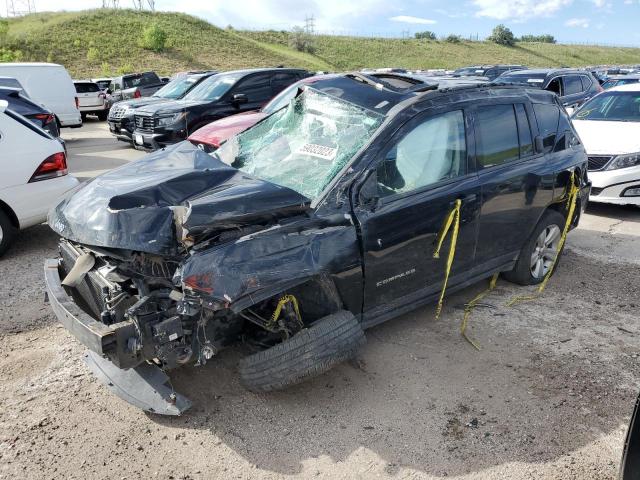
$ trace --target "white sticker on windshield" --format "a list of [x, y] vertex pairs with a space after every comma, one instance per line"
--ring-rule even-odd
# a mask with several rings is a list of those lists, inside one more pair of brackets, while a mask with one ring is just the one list
[[336, 158], [337, 148], [333, 148], [331, 147], [314, 144], [309, 143], [304, 145], [299, 149], [298, 153], [312, 156], [327, 160], [332, 160]]
[[544, 79], [541, 79], [531, 78], [526, 80], [528, 81], [526, 82], [531, 83], [543, 83], [544, 81]]

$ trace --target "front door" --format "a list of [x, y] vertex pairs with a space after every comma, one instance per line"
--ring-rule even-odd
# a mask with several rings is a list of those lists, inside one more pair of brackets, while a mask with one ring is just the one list
[[462, 200], [460, 228], [451, 276], [462, 275], [473, 267], [477, 233], [480, 190], [478, 179], [469, 163], [468, 134], [471, 130], [466, 124], [466, 116], [463, 109], [417, 116], [402, 127], [382, 151], [367, 182], [361, 187], [375, 193], [376, 201], [355, 203], [355, 213], [361, 230], [365, 277], [364, 312], [372, 315], [416, 302], [440, 291], [444, 277], [449, 240], [445, 242], [439, 259], [433, 259], [436, 240], [446, 218], [458, 199]]

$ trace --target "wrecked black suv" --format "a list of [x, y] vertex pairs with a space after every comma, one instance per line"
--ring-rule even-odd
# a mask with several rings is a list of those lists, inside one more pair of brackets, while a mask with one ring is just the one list
[[408, 79], [391, 83], [361, 74], [344, 74], [306, 85], [291, 103], [208, 154], [185, 141], [100, 176], [76, 191], [51, 211], [48, 224], [62, 236], [59, 259], [46, 261], [45, 274], [50, 301], [61, 323], [88, 348], [87, 364], [114, 393], [147, 411], [178, 415], [191, 405], [185, 397], [173, 391], [165, 371], [186, 364], [203, 365], [227, 345], [240, 344], [253, 351], [239, 363], [240, 380], [251, 390], [268, 391], [294, 384], [351, 357], [364, 341], [363, 330], [438, 298], [442, 286], [447, 260], [433, 257], [436, 238], [452, 208], [459, 206], [460, 219], [448, 293], [499, 272], [519, 284], [539, 284], [552, 266], [569, 210], [569, 186], [578, 191], [573, 226], [586, 204], [589, 190], [586, 155], [563, 109], [552, 93], [506, 86], [478, 86], [443, 89]]

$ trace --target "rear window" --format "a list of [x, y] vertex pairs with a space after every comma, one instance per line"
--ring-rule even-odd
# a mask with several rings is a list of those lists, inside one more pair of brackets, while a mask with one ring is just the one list
[[79, 93], [91, 93], [100, 92], [100, 88], [99, 87], [96, 83], [91, 83], [88, 82], [84, 83], [75, 83], [76, 92]]
[[147, 73], [140, 74], [133, 76], [128, 76], [123, 79], [123, 88], [126, 89], [138, 87], [143, 87], [157, 84], [161, 83], [160, 79], [155, 72], [145, 72]]
[[536, 119], [540, 133], [543, 138], [543, 144], [545, 148], [552, 148], [555, 144], [560, 114], [559, 106], [548, 104], [534, 104], [533, 106]]
[[8, 77], [0, 77], [0, 87], [21, 88], [22, 88], [22, 86], [18, 80], [14, 78]]

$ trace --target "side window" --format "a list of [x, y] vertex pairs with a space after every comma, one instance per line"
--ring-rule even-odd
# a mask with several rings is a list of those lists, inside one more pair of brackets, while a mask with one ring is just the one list
[[378, 192], [381, 197], [402, 193], [410, 192], [435, 183], [460, 176], [466, 173], [467, 148], [466, 144], [464, 115], [462, 111], [452, 111], [429, 118], [419, 124], [412, 129], [398, 142], [388, 149], [383, 161], [377, 168]]
[[564, 87], [564, 95], [571, 95], [581, 93], [583, 90], [581, 79], [578, 75], [572, 75], [563, 77]]
[[532, 155], [534, 153], [532, 135], [528, 116], [525, 108], [523, 104], [516, 104], [515, 106], [516, 112], [520, 145], [520, 158]]
[[240, 83], [233, 92], [235, 94], [243, 94], [247, 96], [249, 102], [255, 102], [262, 103], [267, 101], [273, 96], [272, 93], [270, 79], [271, 81], [271, 74], [265, 73], [261, 74], [252, 75], [240, 82]]
[[587, 91], [591, 88], [593, 83], [591, 79], [585, 75], [581, 75], [580, 77], [582, 85], [582, 91]]
[[553, 79], [546, 88], [546, 90], [550, 91], [557, 94], [557, 95], [561, 96], [563, 95], [562, 90], [560, 78], [559, 77]]
[[534, 104], [533, 106], [540, 134], [543, 138], [543, 143], [545, 150], [553, 148], [556, 142], [556, 138], [560, 114], [560, 110], [556, 105], [546, 104]]
[[506, 105], [495, 105], [479, 107], [476, 114], [476, 127], [477, 158], [479, 168], [486, 168], [504, 164], [519, 159], [520, 155], [519, 137], [514, 108], [510, 103]]
[[287, 87], [292, 84], [298, 80], [298, 75], [292, 73], [288, 73], [284, 72], [282, 73], [277, 73], [271, 78], [272, 95], [275, 96]]

